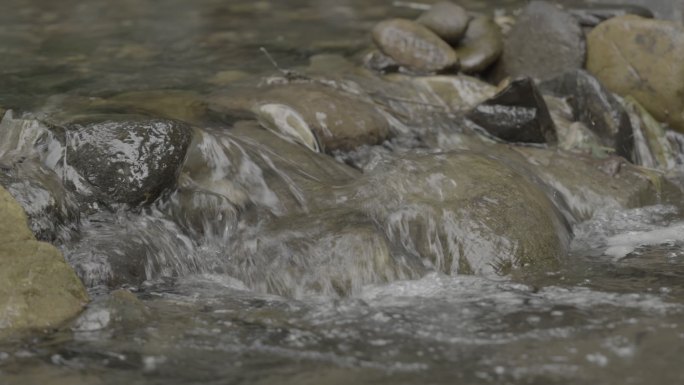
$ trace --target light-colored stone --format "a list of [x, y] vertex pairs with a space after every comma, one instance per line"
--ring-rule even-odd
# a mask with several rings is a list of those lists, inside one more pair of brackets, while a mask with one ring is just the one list
[[631, 96], [640, 103], [658, 120], [667, 122], [676, 130], [684, 133], [684, 26], [675, 22], [647, 19], [629, 15], [611, 19], [597, 26], [588, 36], [588, 50], [587, 69], [591, 72], [610, 90], [624, 96]]
[[436, 72], [457, 69], [458, 63], [457, 55], [451, 47], [438, 36], [426, 27], [413, 21], [402, 19], [391, 19], [379, 23], [373, 28], [372, 33], [373, 40], [380, 50], [403, 66], [418, 72]]
[[43, 242], [36, 241], [27, 224], [27, 218], [21, 207], [6, 190], [0, 187], [0, 338], [5, 338], [27, 330], [53, 328], [78, 314], [87, 302], [88, 297], [84, 287], [74, 272], [54, 246]]

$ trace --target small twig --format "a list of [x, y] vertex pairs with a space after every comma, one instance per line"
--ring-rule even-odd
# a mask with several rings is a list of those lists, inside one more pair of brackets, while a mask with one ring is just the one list
[[285, 69], [279, 66], [275, 59], [272, 57], [266, 48], [262, 46], [258, 49], [264, 54], [274, 67], [277, 70], [282, 73], [284, 77], [288, 80], [305, 79], [309, 79], [308, 77], [298, 72], [291, 70]]

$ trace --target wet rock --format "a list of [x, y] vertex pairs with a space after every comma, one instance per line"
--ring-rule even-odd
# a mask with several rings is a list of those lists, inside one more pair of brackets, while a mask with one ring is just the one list
[[232, 111], [241, 109], [252, 111], [263, 125], [269, 129], [316, 151], [332, 152], [337, 150], [347, 151], [364, 144], [379, 144], [389, 137], [389, 125], [386, 119], [373, 105], [350, 93], [317, 84], [289, 84], [260, 90], [252, 95], [234, 95], [214, 98], [214, 108], [219, 111], [224, 110]]
[[646, 19], [635, 16], [623, 16], [608, 20], [595, 28], [588, 36], [588, 52], [587, 69], [592, 73], [611, 91], [624, 96], [631, 96], [640, 103], [657, 119], [666, 122], [679, 132], [684, 132], [684, 50], [684, 26], [674, 22]]
[[[240, 122], [229, 130], [216, 130], [196, 131], [178, 182], [181, 188], [216, 195], [216, 199], [224, 198], [240, 211], [255, 207], [277, 216], [308, 212], [329, 203], [332, 198], [328, 193], [333, 185], [345, 184], [359, 176], [359, 172], [336, 161], [332, 157], [311, 151], [302, 146], [287, 140], [261, 127], [255, 122]], [[223, 207], [224, 203], [206, 195], [201, 200], [208, 199], [204, 203]], [[198, 223], [192, 218], [190, 223]]]
[[574, 69], [583, 68], [586, 56], [586, 45], [583, 32], [577, 20], [569, 14], [552, 4], [541, 1], [533, 1], [527, 5], [518, 19], [514, 27], [505, 39], [504, 50], [499, 70], [506, 75], [514, 77], [524, 75], [539, 79], [548, 79]]
[[110, 331], [115, 328], [119, 328], [123, 329], [143, 326], [147, 322], [151, 319], [151, 313], [147, 306], [131, 292], [125, 289], [117, 289], [107, 295], [96, 299], [91, 302], [88, 308], [74, 323], [71, 329], [78, 333], [84, 333], [101, 332], [106, 330]]
[[570, 237], [563, 219], [542, 190], [505, 164], [490, 157], [469, 152], [453, 152], [434, 155], [408, 155], [383, 163], [358, 182], [356, 196], [373, 219], [382, 226], [390, 241], [401, 248], [410, 258], [417, 258], [431, 268], [449, 274], [475, 274], [480, 275], [505, 274], [515, 269], [524, 267], [548, 272], [564, 256]]
[[514, 80], [504, 89], [492, 98], [480, 104], [467, 115], [468, 119], [484, 129], [490, 134], [505, 141], [535, 143], [554, 143], [556, 139], [555, 127], [544, 100], [531, 78], [520, 78]]
[[662, 171], [667, 171], [676, 167], [678, 151], [667, 138], [667, 132], [663, 125], [651, 116], [637, 101], [630, 97], [621, 101], [630, 118], [634, 133], [634, 160], [635, 164], [650, 168], [658, 169]]
[[55, 241], [61, 235], [64, 230], [75, 228], [79, 217], [79, 207], [73, 196], [67, 192], [61, 184], [61, 180], [52, 170], [48, 169], [33, 161], [29, 161], [16, 164], [5, 172], [0, 171], [0, 185], [6, 188], [10, 193], [21, 205], [28, 217], [30, 228], [37, 239], [45, 241]]
[[36, 241], [27, 224], [27, 218], [21, 207], [4, 188], [0, 187], [0, 338], [5, 338], [26, 330], [35, 329], [54, 328], [78, 314], [88, 301], [88, 296], [82, 284], [56, 248], [46, 243]]
[[422, 14], [416, 21], [432, 31], [447, 42], [453, 44], [457, 43], [466, 31], [470, 17], [465, 9], [460, 6], [448, 1], [444, 1], [435, 4], [427, 11]]
[[137, 204], [154, 200], [163, 190], [173, 186], [191, 138], [190, 128], [181, 122], [127, 115], [93, 116], [69, 124], [65, 128], [67, 146], [65, 163], [75, 172], [67, 185], [83, 196], [107, 203], [118, 203]]
[[452, 48], [437, 35], [422, 25], [409, 20], [399, 19], [393, 19], [380, 22], [372, 29], [372, 36], [375, 43], [381, 51], [408, 69], [418, 72], [438, 72], [458, 69], [458, 57]]
[[503, 49], [502, 34], [499, 26], [491, 18], [485, 17], [479, 17], [472, 20], [469, 24], [464, 37], [459, 43], [455, 50], [460, 62], [461, 71], [468, 74], [480, 73], [488, 68], [499, 59]]
[[[411, 82], [420, 90], [424, 89], [436, 99], [435, 102], [446, 107], [451, 111], [456, 112], [464, 112], [470, 110], [486, 100], [493, 97], [496, 93], [497, 88], [477, 78], [465, 75], [456, 75], [454, 76], [441, 76], [411, 77]], [[426, 97], [425, 100], [431, 100]]]
[[598, 80], [583, 70], [575, 70], [562, 75], [554, 79], [544, 82], [539, 86], [542, 90], [557, 96], [566, 98], [574, 112], [574, 120], [581, 122], [599, 137], [603, 145], [614, 150], [616, 154], [633, 161], [633, 150], [634, 146], [633, 129], [628, 115], [617, 99], [601, 85]]
[[[525, 147], [514, 147], [515, 151], [522, 154], [531, 171], [552, 188], [568, 207], [576, 223], [590, 218], [596, 213], [603, 210], [635, 208], [661, 203], [660, 197], [675, 188], [664, 179], [663, 174], [635, 166], [627, 162], [623, 158], [614, 156], [604, 159], [597, 159], [593, 157], [560, 151], [555, 151]], [[511, 165], [515, 162], [515, 157], [507, 156]]]
[[242, 235], [244, 242], [236, 243], [229, 254], [232, 258], [228, 273], [244, 282], [252, 290], [298, 298], [314, 295], [345, 296], [359, 293], [362, 287], [369, 284], [389, 282], [401, 277], [416, 278], [421, 275], [410, 271], [422, 271], [422, 266], [417, 264], [413, 270], [402, 267], [401, 259], [392, 255], [392, 248], [382, 231], [377, 228], [371, 219], [356, 210], [334, 210], [305, 216], [285, 217], [255, 228], [246, 229]]

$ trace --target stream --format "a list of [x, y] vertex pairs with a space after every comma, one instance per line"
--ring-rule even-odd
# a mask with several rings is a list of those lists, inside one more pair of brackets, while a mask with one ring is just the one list
[[[298, 0], [276, 1], [220, 0], [91, 0], [4, 0], [0, 20], [0, 106], [5, 112], [0, 128], [0, 171], [14, 167], [0, 181], [25, 207], [38, 238], [55, 244], [86, 285], [92, 302], [63, 329], [0, 342], [0, 385], [146, 384], [675, 384], [684, 382], [684, 198], [674, 182], [615, 201], [588, 191], [569, 191], [553, 178], [538, 180], [550, 169], [542, 149], [475, 139], [471, 131], [460, 129], [461, 116], [415, 94], [416, 85], [402, 75], [387, 83], [356, 72], [349, 63], [358, 63], [369, 44], [369, 30], [388, 15], [415, 18], [419, 10], [379, 0]], [[278, 109], [283, 95], [274, 92], [255, 120], [236, 111], [264, 84], [285, 84], [308, 101], [328, 98], [324, 85], [346, 92], [343, 106], [360, 114], [359, 100], [379, 106], [393, 139], [378, 145], [362, 145], [352, 151], [297, 133], [270, 130], [287, 111]], [[97, 170], [77, 166], [88, 157], [104, 164], [81, 143], [110, 129], [99, 117], [117, 115], [131, 121], [154, 116], [145, 129], [172, 138], [139, 135], [135, 146], [116, 136], [103, 136], [119, 153], [172, 148], [120, 179], [96, 179]], [[175, 187], [158, 191], [158, 199], [135, 195], [135, 183], [158, 172], [165, 181], [164, 163], [180, 148], [187, 148]], [[504, 16], [523, 2], [515, 0], [481, 1], [460, 1], [472, 12]], [[669, 158], [683, 185], [684, 135], [670, 133]], [[110, 184], [118, 201], [104, 204], [98, 188]], [[519, 190], [522, 203], [506, 203], [510, 193], [497, 180]], [[478, 237], [483, 225], [477, 215], [487, 217], [495, 235]], [[543, 268], [517, 271], [534, 254]], [[638, 166], [617, 165], [617, 172], [641, 172]], [[187, 136], [177, 139], [174, 121], [181, 122]], [[544, 228], [530, 235], [528, 227], [541, 221]], [[510, 238], [500, 234], [502, 227], [517, 229]], [[457, 254], [451, 239], [465, 238]], [[460, 194], [467, 198], [451, 201], [441, 195]], [[454, 203], [468, 206], [467, 214], [453, 209]]]

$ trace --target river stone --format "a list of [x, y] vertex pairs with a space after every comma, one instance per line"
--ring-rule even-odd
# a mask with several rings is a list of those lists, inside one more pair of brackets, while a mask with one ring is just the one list
[[503, 46], [501, 29], [490, 17], [478, 17], [470, 22], [466, 31], [465, 35], [458, 45], [455, 51], [460, 61], [461, 71], [468, 74], [472, 74], [481, 72], [485, 70], [498, 60], [502, 52]]
[[89, 299], [82, 284], [56, 248], [47, 243], [36, 241], [27, 224], [27, 218], [21, 207], [4, 188], [0, 187], [0, 338], [5, 338], [26, 330], [52, 328], [57, 327], [65, 321], [79, 313]]
[[505, 37], [504, 50], [500, 70], [507, 75], [512, 77], [524, 75], [539, 79], [548, 79], [574, 69], [583, 68], [586, 55], [586, 46], [583, 32], [577, 20], [569, 14], [552, 4], [541, 1], [533, 1], [526, 6], [510, 33]]
[[438, 72], [458, 69], [458, 57], [452, 48], [437, 35], [424, 26], [413, 21], [402, 19], [391, 19], [379, 23], [373, 28], [372, 33], [373, 40], [380, 50], [403, 66], [417, 72]]
[[373, 145], [381, 143], [389, 137], [389, 124], [383, 115], [371, 104], [348, 95], [329, 87], [311, 84], [292, 84], [273, 88], [258, 97], [251, 108], [266, 126], [294, 139], [315, 150], [330, 152], [339, 150], [348, 151], [362, 145]]
[[411, 154], [389, 160], [365, 175], [356, 185], [355, 197], [369, 215], [382, 226], [389, 240], [408, 255], [420, 260], [432, 269], [449, 274], [473, 274], [482, 275], [505, 274], [521, 267], [549, 272], [565, 254], [570, 237], [568, 229], [562, 217], [542, 190], [505, 164], [491, 157], [470, 152], [452, 152], [433, 155]]
[[616, 154], [632, 161], [634, 147], [633, 130], [628, 114], [614, 95], [607, 91], [598, 80], [583, 70], [574, 70], [553, 79], [541, 83], [540, 87], [543, 91], [565, 98], [572, 107], [574, 112], [574, 119], [581, 122], [599, 137], [603, 145], [614, 150]]
[[509, 85], [492, 98], [480, 104], [467, 115], [468, 119], [484, 129], [490, 134], [505, 141], [527, 143], [556, 143], [556, 136], [554, 124], [544, 100], [533, 81], [529, 78], [519, 78], [511, 81]]
[[137, 204], [154, 200], [163, 190], [173, 186], [180, 167], [191, 139], [191, 132], [188, 126], [177, 121], [126, 115], [109, 115], [89, 117], [66, 125], [67, 141], [67, 156], [66, 163], [78, 173], [78, 177], [68, 185], [87, 196], [92, 194], [96, 200], [106, 203], [118, 203]]
[[420, 15], [416, 21], [432, 31], [447, 42], [453, 44], [457, 43], [466, 31], [470, 17], [465, 9], [460, 6], [448, 1], [444, 1], [435, 4], [427, 11]]
[[597, 26], [588, 36], [588, 52], [587, 69], [595, 75], [607, 88], [616, 93], [625, 96], [629, 95], [639, 102], [657, 119], [666, 122], [679, 132], [684, 132], [684, 26], [675, 22], [646, 19], [630, 15], [611, 19]]
[[365, 285], [390, 282], [401, 278], [419, 278], [425, 270], [422, 265], [416, 263], [412, 270], [402, 266], [401, 259], [393, 257], [392, 247], [381, 229], [361, 211], [344, 208], [309, 214], [279, 218], [269, 222], [263, 221], [256, 227], [243, 229], [241, 236], [242, 242], [234, 243], [228, 254], [232, 255], [227, 274], [242, 281], [252, 290], [298, 298], [314, 295], [337, 297], [358, 294]]

